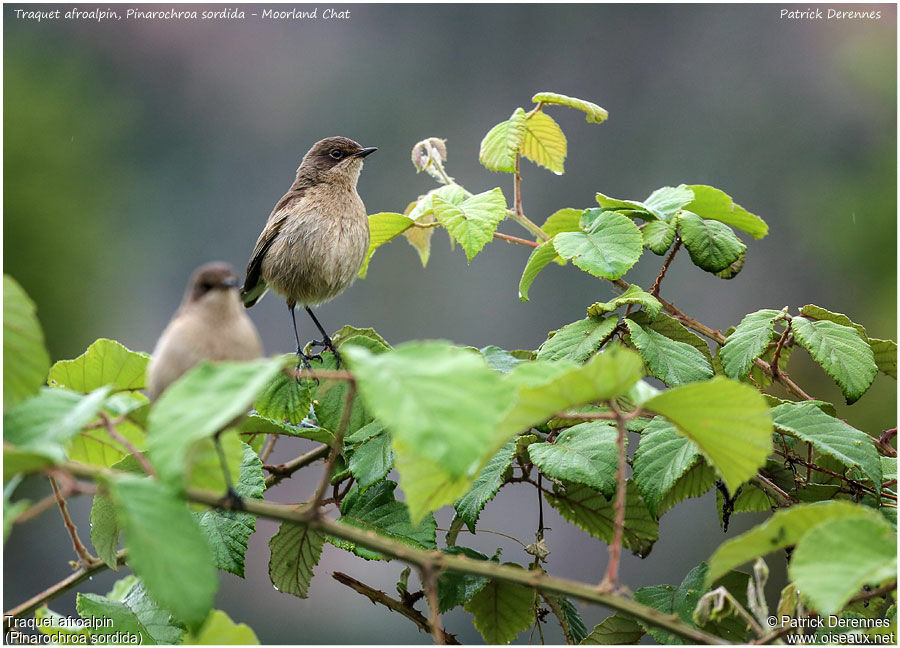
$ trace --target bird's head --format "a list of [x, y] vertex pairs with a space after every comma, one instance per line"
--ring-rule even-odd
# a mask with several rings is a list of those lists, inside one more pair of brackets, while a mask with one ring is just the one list
[[360, 173], [365, 157], [378, 149], [374, 147], [363, 147], [356, 142], [346, 137], [329, 137], [316, 142], [305, 155], [297, 172], [298, 179], [302, 178], [313, 183], [326, 182], [332, 182], [355, 185]]
[[184, 306], [191, 304], [204, 304], [225, 306], [239, 302], [237, 289], [239, 285], [238, 278], [232, 267], [228, 264], [223, 262], [210, 262], [196, 269], [192, 276], [187, 288], [182, 304]]

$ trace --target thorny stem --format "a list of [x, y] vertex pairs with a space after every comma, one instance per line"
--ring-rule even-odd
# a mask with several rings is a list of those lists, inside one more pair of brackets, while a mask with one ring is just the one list
[[99, 559], [94, 558], [82, 543], [77, 533], [77, 529], [70, 516], [67, 507], [66, 502], [55, 477], [51, 474], [49, 478], [57, 502], [66, 528], [71, 538], [73, 544], [73, 548], [79, 559], [80, 564], [85, 568], [90, 567], [96, 563]]
[[619, 564], [622, 550], [626, 501], [626, 457], [625, 446], [627, 431], [624, 418], [613, 399], [611, 399], [607, 402], [615, 417], [618, 434], [617, 439], [618, 462], [616, 474], [617, 487], [614, 508], [615, 513], [613, 542], [609, 546], [609, 561], [605, 577], [599, 587], [607, 591], [614, 591], [618, 583]]
[[157, 473], [144, 454], [137, 449], [129, 440], [119, 433], [114, 422], [106, 413], [101, 411], [99, 415], [106, 428], [107, 434], [124, 447], [132, 454], [141, 466], [145, 473], [153, 477], [157, 477]]
[[681, 247], [682, 241], [679, 235], [676, 235], [674, 246], [672, 248], [652, 286], [650, 292], [654, 297], [658, 297], [662, 280], [663, 280], [676, 254]]
[[436, 574], [434, 567], [430, 564], [421, 566], [420, 574], [424, 591], [425, 591], [427, 603], [430, 610], [430, 618], [429, 623], [431, 631], [435, 644], [440, 645], [445, 644], [444, 637], [444, 633], [441, 620], [439, 606]]
[[331, 478], [336, 460], [341, 451], [343, 444], [343, 438], [348, 427], [354, 398], [356, 393], [356, 385], [355, 381], [350, 381], [347, 386], [344, 402], [344, 407], [341, 420], [333, 441], [326, 465], [325, 470], [312, 502], [312, 509], [318, 510]]

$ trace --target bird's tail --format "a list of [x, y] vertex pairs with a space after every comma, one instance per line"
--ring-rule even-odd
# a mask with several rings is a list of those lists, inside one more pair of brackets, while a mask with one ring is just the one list
[[267, 291], [267, 285], [265, 281], [260, 278], [253, 287], [245, 283], [241, 290], [241, 298], [245, 308], [249, 309], [255, 305], [264, 295]]

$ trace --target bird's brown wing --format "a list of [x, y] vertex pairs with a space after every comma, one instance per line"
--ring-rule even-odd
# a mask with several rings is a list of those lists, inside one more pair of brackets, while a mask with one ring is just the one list
[[269, 217], [266, 226], [257, 241], [247, 267], [245, 282], [241, 290], [241, 297], [245, 308], [252, 308], [265, 293], [267, 289], [266, 282], [262, 275], [262, 266], [267, 252], [277, 237], [284, 222], [290, 214], [291, 207], [302, 197], [303, 191], [292, 190], [283, 196], [276, 205]]

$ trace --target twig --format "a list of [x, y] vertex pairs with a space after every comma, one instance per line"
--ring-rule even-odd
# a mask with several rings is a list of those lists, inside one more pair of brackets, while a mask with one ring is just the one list
[[775, 500], [779, 506], [788, 507], [796, 503], [795, 499], [762, 474], [757, 473], [749, 482], [758, 487]]
[[[432, 626], [426, 617], [412, 607], [405, 605], [400, 601], [391, 597], [383, 591], [375, 589], [341, 572], [333, 572], [332, 577], [337, 581], [370, 599], [373, 604], [380, 604], [400, 614], [414, 622], [422, 631], [432, 633]], [[454, 634], [441, 630], [443, 642], [445, 644], [460, 645]]]
[[99, 415], [105, 426], [108, 435], [128, 450], [136, 459], [146, 474], [156, 478], [157, 474], [155, 470], [143, 453], [136, 448], [129, 440], [119, 433], [114, 422], [106, 413], [101, 411]]
[[260, 458], [261, 462], [265, 464], [268, 460], [274, 450], [278, 435], [272, 434], [268, 434], [264, 445], [260, 453]]
[[271, 473], [265, 480], [266, 489], [277, 484], [285, 478], [290, 476], [295, 472], [314, 462], [327, 456], [330, 448], [329, 444], [324, 444], [290, 461], [275, 466], [271, 465], [265, 465], [262, 467]]
[[786, 327], [780, 336], [777, 342], [770, 365], [773, 379], [777, 380], [780, 375], [779, 364], [781, 352], [791, 331], [791, 321], [787, 319]]
[[354, 380], [348, 383], [344, 401], [344, 407], [341, 420], [333, 441], [322, 479], [315, 493], [312, 503], [312, 509], [317, 510], [320, 505], [331, 478], [336, 460], [342, 449], [343, 439], [348, 426], [356, 391], [356, 384]]
[[674, 244], [651, 288], [650, 293], [653, 297], [658, 297], [662, 280], [663, 280], [676, 254], [680, 248], [682, 243], [680, 235], [676, 235]]
[[73, 544], [73, 548], [80, 562], [83, 567], [89, 567], [98, 562], [98, 559], [93, 557], [83, 544], [78, 536], [77, 529], [70, 516], [67, 507], [65, 499], [60, 490], [59, 486], [55, 477], [51, 474], [49, 479], [65, 525]]
[[552, 238], [526, 216], [523, 209], [521, 189], [520, 161], [521, 157], [517, 151], [515, 159], [514, 194], [514, 209], [512, 212], [513, 217], [518, 223], [538, 237], [545, 241]]
[[896, 589], [897, 581], [894, 580], [877, 588], [866, 591], [856, 595], [849, 600], [848, 604], [850, 603], [867, 600], [879, 597], [892, 592]]
[[343, 370], [309, 369], [304, 368], [300, 369], [287, 368], [283, 371], [290, 377], [301, 379], [306, 378], [310, 379], [329, 380], [339, 380], [351, 382], [355, 382], [355, 378], [349, 371]]
[[421, 566], [420, 573], [422, 583], [430, 613], [429, 626], [436, 645], [445, 645], [444, 634], [441, 620], [439, 606], [436, 574], [433, 566], [429, 564]]
[[537, 247], [541, 244], [528, 240], [500, 233], [501, 232], [494, 232], [493, 237], [504, 240], [510, 242], [532, 247]]
[[600, 587], [608, 591], [613, 591], [618, 583], [619, 564], [621, 555], [624, 532], [624, 523], [626, 503], [626, 457], [625, 446], [627, 431], [625, 420], [613, 399], [609, 399], [608, 403], [615, 417], [618, 434], [617, 439], [618, 462], [616, 474], [617, 487], [614, 508], [615, 513], [613, 542], [609, 546], [609, 561], [606, 573]]
[[878, 439], [874, 441], [877, 450], [883, 455], [890, 457], [897, 457], [897, 450], [890, 445], [890, 440], [897, 436], [897, 428], [895, 427], [883, 432]]
[[[814, 463], [792, 455], [776, 448], [773, 453], [800, 464], [810, 470], [814, 470], [841, 480], [856, 489], [864, 491], [877, 497], [879, 494], [876, 489], [868, 486], [856, 480], [850, 478], [840, 473], [820, 466]], [[897, 496], [890, 493], [885, 493], [881, 492], [881, 497], [896, 500]]]

